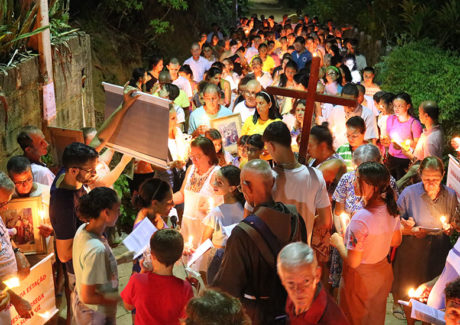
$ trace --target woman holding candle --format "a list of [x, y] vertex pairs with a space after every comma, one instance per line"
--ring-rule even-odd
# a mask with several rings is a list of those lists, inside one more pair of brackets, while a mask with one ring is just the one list
[[[202, 136], [199, 136], [191, 142], [191, 148], [190, 157], [193, 164], [188, 169], [186, 173], [185, 180], [180, 190], [174, 193], [173, 198], [175, 204], [185, 203], [181, 227], [181, 232], [186, 242], [192, 237], [192, 245], [195, 249], [200, 241], [203, 230], [202, 220], [214, 206], [221, 204], [223, 200], [222, 196], [214, 193], [212, 186], [212, 180], [215, 176], [215, 172], [219, 169], [218, 162], [214, 146], [212, 141]], [[213, 202], [213, 206], [209, 205]]]
[[389, 147], [389, 153], [387, 163], [387, 165], [392, 175], [398, 180], [405, 174], [408, 167], [409, 167], [410, 161], [403, 153], [401, 149], [402, 145], [406, 151], [415, 148], [422, 132], [422, 127], [419, 121], [413, 117], [413, 111], [411, 98], [409, 94], [403, 92], [396, 95], [395, 99], [393, 101], [394, 115], [387, 118], [386, 127], [388, 138], [381, 142], [387, 147]]
[[[139, 193], [134, 198], [134, 205], [140, 209], [134, 222], [133, 231], [146, 217], [158, 229], [168, 228], [168, 219], [171, 210], [174, 206], [173, 195], [170, 185], [166, 182], [156, 178], [150, 178], [143, 182], [139, 189]], [[151, 271], [150, 249], [148, 249], [143, 253], [144, 259], [143, 268]], [[142, 270], [138, 260], [133, 263], [133, 272], [139, 272]], [[174, 226], [174, 223], [170, 222], [169, 226]]]
[[[342, 222], [342, 216], [346, 216], [348, 220], [355, 214], [355, 212], [363, 208], [363, 199], [355, 193], [354, 181], [356, 173], [354, 170], [344, 174], [341, 178], [332, 196], [332, 200], [334, 201], [334, 214], [333, 214], [335, 230], [339, 233], [345, 233], [345, 229], [343, 229], [344, 222]], [[353, 164], [358, 167], [365, 162], [381, 162], [381, 154], [378, 148], [371, 144], [366, 144], [357, 148], [353, 154]], [[329, 280], [333, 288], [338, 288], [342, 271], [342, 260], [337, 252], [334, 249], [331, 258], [331, 264]], [[397, 194], [396, 180], [391, 175], [390, 180], [390, 185]]]
[[203, 221], [204, 227], [203, 233], [201, 239], [201, 243], [205, 242], [207, 239], [211, 239], [215, 249], [212, 249], [209, 260], [210, 262], [207, 272], [207, 283], [211, 283], [221, 264], [227, 239], [230, 235], [229, 228], [225, 229], [225, 227], [230, 227], [239, 223], [243, 218], [243, 209], [245, 201], [243, 195], [238, 189], [240, 182], [240, 169], [234, 166], [231, 165], [223, 167], [217, 171], [214, 181], [212, 185], [215, 194], [223, 196], [224, 202], [220, 206], [213, 208]]
[[275, 121], [281, 121], [281, 116], [280, 116], [276, 101], [274, 100], [273, 96], [263, 91], [256, 93], [256, 110], [254, 113], [254, 115], [247, 118], [242, 128], [242, 135], [249, 135], [258, 134], [262, 135], [266, 127], [271, 123]]
[[[406, 298], [408, 289], [430, 280], [441, 273], [449, 250], [451, 246], [449, 238], [443, 231], [442, 215], [446, 218], [446, 223], [449, 223], [456, 207], [457, 201], [455, 191], [441, 184], [444, 174], [444, 167], [442, 161], [437, 157], [431, 156], [424, 159], [421, 163], [419, 171], [422, 182], [406, 187], [398, 199], [398, 205], [401, 213], [403, 229], [403, 242], [396, 252], [394, 264], [394, 273], [395, 279], [392, 290], [394, 301]], [[399, 308], [395, 308], [397, 313]]]
[[393, 277], [391, 266], [387, 259], [387, 255], [391, 247], [399, 246], [401, 239], [401, 234], [398, 208], [395, 199], [395, 194], [390, 185], [390, 174], [388, 170], [383, 164], [375, 162], [367, 162], [360, 165], [357, 170], [354, 185], [356, 194], [363, 199], [363, 208], [357, 211], [351, 220], [344, 237], [337, 232], [332, 235], [330, 241], [332, 246], [336, 247], [344, 261], [343, 278], [340, 289], [340, 306], [349, 320], [351, 324], [379, 324], [384, 325], [385, 319], [386, 301], [391, 288]]

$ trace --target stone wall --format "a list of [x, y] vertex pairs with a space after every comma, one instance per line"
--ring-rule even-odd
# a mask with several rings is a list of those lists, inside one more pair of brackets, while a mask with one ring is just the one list
[[[57, 115], [55, 120], [51, 122], [52, 126], [67, 128], [78, 129], [84, 126], [94, 126], [95, 121], [94, 114], [91, 53], [90, 36], [84, 33], [80, 33], [64, 43], [53, 47], [53, 77], [55, 89]], [[21, 127], [25, 125], [34, 125], [43, 129], [45, 125], [42, 119], [42, 92], [40, 88], [41, 80], [38, 57], [32, 57], [18, 64], [9, 70], [8, 75], [0, 74], [0, 90], [4, 93], [8, 106], [8, 120], [5, 124], [5, 107], [0, 103], [0, 167], [3, 171], [9, 157], [22, 153], [16, 141], [16, 137]]]

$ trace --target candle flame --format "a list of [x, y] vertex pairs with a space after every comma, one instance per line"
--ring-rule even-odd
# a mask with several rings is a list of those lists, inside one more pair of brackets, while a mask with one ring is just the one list
[[51, 315], [52, 314], [48, 311], [47, 311], [43, 313], [38, 313], [36, 314], [44, 319], [49, 319]]
[[456, 148], [453, 149], [456, 149], [457, 152], [460, 152], [460, 137], [455, 137], [451, 140], [456, 144]]
[[441, 223], [445, 224], [446, 222], [446, 217], [445, 216], [441, 216], [440, 219]]
[[187, 246], [188, 244], [191, 248], [193, 244], [193, 236], [191, 235], [190, 234], [187, 244]]
[[43, 223], [45, 219], [45, 214], [44, 210], [40, 209], [38, 210], [41, 222]]
[[350, 221], [349, 215], [346, 213], [342, 213], [340, 216], [340, 221], [342, 229], [342, 232], [345, 233], [345, 231]]
[[214, 206], [214, 200], [211, 196], [208, 201], [209, 207], [209, 209], [212, 209]]
[[12, 289], [20, 286], [20, 282], [18, 277], [12, 277], [2, 282], [10, 289]]
[[411, 298], [418, 298], [422, 295], [424, 290], [423, 286], [421, 286], [416, 289], [412, 288], [410, 288], [408, 294], [410, 299]]

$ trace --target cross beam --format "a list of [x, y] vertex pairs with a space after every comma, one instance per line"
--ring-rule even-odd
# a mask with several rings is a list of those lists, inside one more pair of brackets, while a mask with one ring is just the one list
[[296, 90], [278, 87], [267, 87], [267, 92], [273, 95], [276, 95], [306, 100], [306, 104], [304, 118], [303, 122], [299, 152], [299, 161], [304, 164], [306, 163], [306, 156], [314, 108], [315, 101], [320, 102], [355, 107], [357, 103], [356, 99], [349, 99], [338, 96], [326, 95], [316, 93], [318, 79], [321, 59], [317, 56], [313, 56], [311, 66], [309, 80], [307, 91]]

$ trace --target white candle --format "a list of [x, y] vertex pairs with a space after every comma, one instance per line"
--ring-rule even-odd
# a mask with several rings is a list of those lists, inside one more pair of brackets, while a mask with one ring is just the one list
[[340, 221], [342, 229], [342, 233], [344, 234], [348, 225], [350, 221], [350, 218], [348, 214], [344, 213], [343, 212], [340, 216]]
[[456, 148], [453, 148], [458, 152], [460, 152], [460, 137], [455, 137], [451, 140], [456, 144]]
[[188, 239], [188, 241], [185, 245], [188, 250], [189, 248], [189, 250], [193, 248], [193, 237], [191, 234]]
[[45, 214], [43, 210], [41, 209], [39, 209], [39, 214], [41, 222], [42, 223], [44, 223], [45, 219]]

